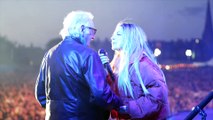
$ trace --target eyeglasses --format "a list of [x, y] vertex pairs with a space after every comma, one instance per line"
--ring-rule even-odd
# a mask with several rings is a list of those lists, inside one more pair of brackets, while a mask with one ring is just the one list
[[97, 29], [90, 27], [82, 25], [81, 28], [82, 26], [82, 31], [87, 28], [88, 29], [90, 30], [90, 34], [91, 34], [95, 35], [97, 31]]

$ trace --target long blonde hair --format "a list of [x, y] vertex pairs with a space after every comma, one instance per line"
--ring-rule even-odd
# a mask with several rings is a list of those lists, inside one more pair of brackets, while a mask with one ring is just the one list
[[[147, 39], [147, 38], [144, 32], [140, 27], [135, 24], [121, 21], [117, 24], [117, 28], [119, 26], [121, 26], [123, 30], [123, 41], [122, 39], [123, 44], [122, 49], [118, 51], [115, 51], [115, 54], [111, 64], [115, 73], [117, 73], [118, 77], [118, 87], [119, 89], [124, 91], [126, 95], [131, 95], [132, 98], [134, 98], [133, 93], [133, 91], [130, 80], [130, 76], [133, 70], [135, 70], [136, 74], [141, 85], [142, 89], [145, 94], [147, 94], [149, 93], [143, 82], [140, 71], [139, 70], [139, 63], [141, 58], [145, 55], [155, 64], [157, 64], [157, 62], [153, 54], [153, 53], [148, 46]], [[129, 67], [130, 63], [132, 63], [132, 67], [130, 69]]]

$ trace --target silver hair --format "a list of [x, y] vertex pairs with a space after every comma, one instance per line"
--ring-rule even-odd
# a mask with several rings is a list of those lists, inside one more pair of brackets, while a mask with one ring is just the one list
[[64, 19], [63, 23], [63, 27], [60, 32], [59, 34], [61, 35], [63, 39], [67, 36], [71, 36], [75, 38], [78, 38], [80, 36], [81, 30], [81, 26], [87, 24], [88, 24], [88, 22], [93, 20], [94, 16], [93, 17], [92, 13], [84, 11], [73, 11], [69, 13]]

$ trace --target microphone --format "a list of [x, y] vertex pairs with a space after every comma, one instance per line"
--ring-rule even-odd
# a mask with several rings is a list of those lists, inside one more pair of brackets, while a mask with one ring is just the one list
[[[107, 63], [104, 63], [104, 66], [107, 70], [113, 82], [114, 80], [115, 82], [115, 77], [113, 73], [110, 65], [109, 62], [105, 62]], [[107, 54], [104, 49], [99, 49], [98, 53], [100, 54], [104, 54], [104, 56], [107, 56]]]

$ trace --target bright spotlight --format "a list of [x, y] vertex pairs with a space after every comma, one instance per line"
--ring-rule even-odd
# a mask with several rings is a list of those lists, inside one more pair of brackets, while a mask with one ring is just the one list
[[168, 65], [166, 65], [165, 68], [166, 70], [170, 70], [170, 66]]
[[187, 57], [191, 57], [192, 55], [192, 50], [191, 49], [187, 49], [185, 52], [185, 54]]
[[157, 57], [161, 54], [161, 50], [158, 48], [157, 47], [154, 51], [154, 55]]

